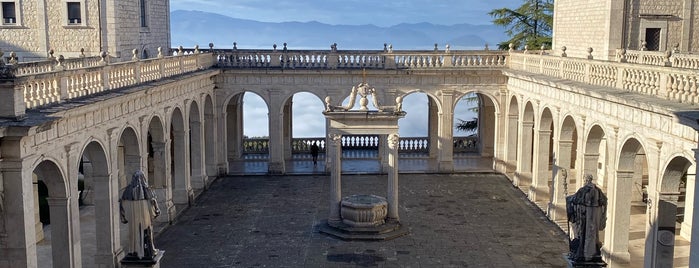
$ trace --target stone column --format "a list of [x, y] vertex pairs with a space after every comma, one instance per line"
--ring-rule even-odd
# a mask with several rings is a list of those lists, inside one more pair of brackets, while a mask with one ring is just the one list
[[52, 258], [54, 267], [80, 267], [80, 234], [75, 232], [72, 226], [79, 225], [79, 215], [73, 215], [71, 206], [77, 207], [77, 204], [72, 204], [73, 198], [63, 197], [48, 197], [47, 201], [50, 208], [50, 215], [52, 232], [51, 233]]
[[[428, 135], [429, 143], [428, 141], [429, 151], [429, 156], [430, 162], [434, 162], [437, 160], [439, 152], [438, 143], [439, 145], [439, 112], [438, 107], [433, 99], [428, 97]], [[436, 170], [436, 167], [430, 167], [431, 169]]]
[[95, 176], [91, 178], [94, 180], [95, 202], [95, 222], [96, 228], [95, 232], [96, 240], [96, 249], [95, 261], [98, 266], [103, 267], [117, 267], [117, 254], [120, 250], [121, 244], [120, 245], [119, 212], [118, 201], [120, 197], [118, 189], [118, 185], [116, 180], [110, 179], [111, 175], [105, 176]]
[[338, 134], [329, 134], [327, 146], [328, 152], [326, 158], [327, 164], [330, 168], [330, 192], [329, 213], [328, 222], [331, 224], [336, 224], [341, 222], [340, 210], [341, 194], [341, 142], [342, 136]]
[[40, 220], [40, 208], [39, 204], [38, 183], [38, 179], [36, 175], [37, 174], [32, 174], [32, 180], [34, 191], [33, 190], [34, 194], [33, 196], [34, 200], [34, 207], [35, 215], [34, 215], [36, 234], [36, 241], [39, 242], [43, 240], [44, 238], [43, 225], [41, 221]]
[[531, 184], [532, 172], [532, 152], [533, 146], [532, 141], [532, 137], [534, 122], [531, 121], [527, 122], [522, 122], [519, 137], [517, 141], [520, 150], [518, 152], [516, 168], [514, 186], [523, 186], [522, 180], [527, 179]]
[[201, 122], [197, 121], [192, 121], [194, 122], [190, 122], [190, 143], [192, 143], [189, 147], [190, 149], [190, 173], [191, 187], [196, 190], [200, 190], [205, 188], [207, 178], [205, 174], [204, 166], [205, 164], [203, 155], [205, 154], [203, 141], [202, 137], [203, 137], [202, 133]]
[[449, 107], [444, 109], [439, 115], [440, 121], [439, 128], [439, 141], [438, 148], [439, 154], [438, 171], [444, 173], [450, 173], [454, 171], [453, 156], [453, 118], [454, 96], [454, 91], [450, 90], [443, 90], [441, 95], [442, 101], [442, 107]]
[[605, 238], [602, 252], [606, 260], [610, 263], [610, 267], [615, 267], [621, 264], [627, 264], [630, 260], [630, 255], [628, 250], [631, 202], [631, 189], [633, 181], [634, 171], [617, 171], [615, 179], [610, 181]]
[[388, 135], [379, 135], [378, 138], [378, 154], [381, 170], [382, 173], [386, 173], [389, 174], [391, 169], [390, 163], [389, 162], [389, 158], [390, 150], [386, 141], [388, 139]]
[[36, 242], [35, 209], [39, 209], [33, 205], [35, 201], [30, 199], [33, 195], [35, 185], [32, 184], [32, 170], [29, 169], [30, 164], [18, 159], [12, 159], [8, 154], [8, 148], [12, 148], [14, 152], [10, 155], [20, 154], [20, 141], [7, 138], [7, 140], [3, 140], [3, 160], [0, 165], [4, 182], [4, 205], [3, 216], [10, 220], [6, 220], [5, 230], [7, 235], [4, 239], [5, 243], [0, 244], [0, 252], [7, 258], [0, 259], [0, 266], [7, 267], [37, 267]]
[[[682, 223], [680, 233], [681, 236], [691, 242], [692, 224], [694, 213], [694, 201], [696, 197], [698, 193], [692, 190], [696, 187], [696, 174], [687, 174], [685, 203], [684, 216], [684, 220]], [[690, 167], [689, 171], [697, 170]]]
[[[67, 246], [71, 247], [70, 252], [73, 254], [70, 256], [73, 267], [81, 267], [81, 239], [79, 203], [79, 199], [77, 179], [79, 174], [78, 169], [81, 157], [82, 157], [78, 143], [72, 143], [63, 147], [66, 153], [66, 162], [67, 166], [65, 170], [67, 175], [66, 182], [68, 189], [68, 199], [66, 203], [68, 220], [67, 222], [68, 242]], [[56, 233], [56, 229], [53, 228], [53, 215], [54, 207], [51, 207], [51, 201], [48, 201], [51, 211], [52, 235], [52, 246], [54, 250], [56, 246], [53, 242], [53, 237]], [[62, 212], [64, 203], [61, 200], [57, 205], [58, 210]], [[60, 196], [56, 199], [62, 199]], [[62, 230], [60, 227], [58, 230]], [[55, 249], [53, 252], [56, 253]], [[63, 267], [59, 265], [58, 267]]]
[[551, 220], [564, 220], [567, 218], [565, 205], [566, 205], [565, 199], [567, 194], [566, 190], [570, 174], [572, 146], [574, 141], [570, 140], [559, 140], [558, 143], [557, 165], [554, 165], [554, 171], [555, 177], [553, 181], [553, 191], [552, 195], [553, 197], [550, 204], [548, 213]]
[[[180, 205], [186, 207], [189, 203], [191, 199], [191, 187], [189, 182], [188, 159], [187, 155], [188, 149], [188, 143], [185, 139], [186, 135], [184, 131], [176, 131], [173, 133], [174, 137], [174, 149], [175, 151], [173, 155], [174, 158], [173, 175], [174, 184], [173, 199], [176, 205]], [[181, 167], [177, 165], [183, 165]]]
[[516, 160], [517, 162], [518, 140], [518, 128], [519, 124], [518, 119], [518, 114], [508, 115], [507, 119], [506, 136], [505, 148], [506, 156], [506, 168], [505, 172], [510, 176], [510, 173], [514, 173], [516, 169], [517, 165]]
[[152, 186], [153, 190], [156, 194], [159, 207], [163, 213], [155, 220], [158, 222], [170, 222], [174, 218], [176, 213], [172, 196], [171, 173], [169, 170], [169, 153], [166, 148], [169, 148], [169, 140], [165, 142], [152, 142], [153, 152], [154, 177]]
[[387, 214], [387, 221], [392, 222], [399, 222], [398, 199], [398, 153], [399, 137], [397, 133], [389, 134], [387, 138], [388, 150], [388, 162], [389, 166], [387, 187], [388, 185], [387, 194], [388, 209]]
[[217, 135], [218, 126], [216, 123], [216, 117], [212, 114], [205, 113], [204, 130], [204, 162], [207, 187], [209, 183], [219, 175], [218, 170], [218, 165], [219, 161], [225, 162], [225, 158], [218, 158], [217, 148], [226, 148], [225, 139], [221, 139], [222, 136]]
[[[269, 155], [268, 172], [271, 174], [285, 174], [284, 150], [285, 146], [284, 131], [279, 131], [284, 129], [284, 114], [277, 110], [271, 110], [269, 118]], [[270, 90], [271, 98], [271, 107], [280, 107], [284, 104], [280, 101], [282, 91], [277, 90]]]
[[284, 160], [291, 160], [292, 158], [293, 124], [293, 118], [292, 120], [293, 110], [292, 101], [290, 100], [284, 105], [283, 110], [283, 135], [284, 143], [283, 141], [284, 149]]
[[529, 198], [534, 202], [541, 200], [546, 197], [546, 192], [548, 192], [548, 178], [553, 175], [549, 171], [549, 150], [551, 139], [551, 130], [538, 130], [538, 146], [535, 145], [534, 151], [536, 151], [535, 169], [531, 172], [534, 174], [529, 191]]
[[[689, 267], [699, 267], [699, 224], [692, 224], [699, 222], [699, 213], [692, 213], [692, 219], [690, 252], [690, 256]], [[693, 200], [687, 199], [687, 204], [692, 204], [692, 208], [699, 208], [699, 189], [699, 183], [694, 182], [694, 187], [692, 188], [687, 187], [687, 192], [694, 192]], [[694, 149], [695, 157], [695, 161], [699, 161], [699, 149]], [[699, 172], [699, 165], [695, 164], [695, 168], [694, 173]], [[687, 208], [684, 209], [687, 210]]]

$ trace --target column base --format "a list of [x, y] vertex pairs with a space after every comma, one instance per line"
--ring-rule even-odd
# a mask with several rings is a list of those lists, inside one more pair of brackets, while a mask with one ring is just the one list
[[164, 255], [165, 251], [161, 250], [158, 250], [158, 254], [152, 259], [143, 260], [142, 258], [141, 260], [135, 259], [130, 259], [127, 257], [121, 260], [121, 267], [124, 268], [141, 268], [145, 267], [158, 268], [160, 267], [160, 261]]
[[590, 268], [607, 267], [607, 263], [602, 260], [590, 261], [575, 261], [570, 259], [568, 254], [563, 254], [563, 257], [566, 261], [568, 265], [567, 267], [570, 268]]
[[281, 174], [285, 174], [285, 167], [283, 162], [269, 162], [268, 165], [268, 173], [271, 174], [279, 175]]
[[630, 262], [630, 253], [628, 252], [613, 252], [611, 253], [605, 252], [604, 247], [602, 250], [603, 259], [608, 263], [609, 267], [627, 267]]
[[324, 219], [317, 227], [320, 232], [343, 240], [350, 241], [356, 240], [363, 241], [382, 241], [391, 240], [408, 234], [409, 232], [408, 228], [400, 223], [387, 220], [383, 225], [368, 227], [353, 227], [341, 222], [331, 222]]

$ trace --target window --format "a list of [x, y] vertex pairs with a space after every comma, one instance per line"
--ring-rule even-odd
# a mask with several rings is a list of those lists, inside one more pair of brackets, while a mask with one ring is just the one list
[[67, 11], [68, 25], [82, 24], [82, 14], [80, 2], [67, 2]]
[[646, 46], [647, 50], [652, 51], [659, 51], [660, 49], [661, 32], [661, 28], [646, 28], [645, 36]]
[[17, 20], [15, 2], [2, 2], [1, 9], [2, 7], [2, 15], [3, 19], [2, 24], [8, 25], [9, 24], [17, 24]]
[[141, 27], [146, 27], [148, 26], [147, 21], [147, 15], [146, 0], [140, 0], [140, 19]]

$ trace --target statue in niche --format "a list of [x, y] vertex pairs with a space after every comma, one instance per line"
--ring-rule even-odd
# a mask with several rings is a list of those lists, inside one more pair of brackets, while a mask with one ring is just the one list
[[587, 173], [584, 177], [585, 185], [579, 189], [576, 193], [570, 196], [566, 197], [566, 208], [568, 221], [572, 224], [574, 237], [569, 244], [570, 252], [568, 257], [573, 263], [573, 265], [604, 264], [602, 259], [600, 250], [602, 245], [599, 239], [599, 231], [604, 230], [606, 223], [606, 218], [607, 198], [600, 188], [595, 185], [592, 181], [593, 176]]
[[121, 222], [129, 225], [129, 243], [126, 248], [126, 255], [123, 261], [153, 261], [159, 253], [159, 250], [154, 247], [153, 236], [152, 218], [158, 217], [160, 213], [155, 195], [149, 187], [145, 176], [142, 171], [136, 171], [132, 177], [131, 181], [124, 191], [120, 199], [120, 210]]

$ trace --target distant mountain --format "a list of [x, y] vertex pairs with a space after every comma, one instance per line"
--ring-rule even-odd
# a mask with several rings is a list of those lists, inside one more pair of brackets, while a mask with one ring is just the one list
[[486, 43], [494, 48], [496, 44], [507, 38], [502, 27], [491, 25], [482, 25], [460, 24], [448, 26], [426, 23], [408, 24], [404, 23], [389, 27], [381, 27], [373, 25], [331, 25], [318, 22], [293, 22], [273, 23], [233, 18], [218, 14], [199, 11], [174, 10], [171, 14], [172, 46], [192, 47], [197, 44], [204, 49], [211, 41], [218, 48], [231, 48], [236, 41], [239, 48], [258, 48], [271, 49], [273, 44], [277, 44], [280, 50], [286, 41], [289, 49], [329, 49], [331, 44], [338, 43], [338, 49], [382, 49], [384, 43], [392, 44], [395, 50], [412, 49], [433, 49], [436, 42], [442, 51], [447, 43], [454, 49], [482, 49]]

